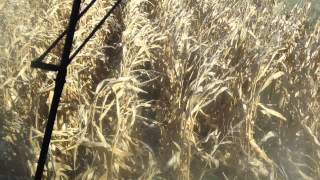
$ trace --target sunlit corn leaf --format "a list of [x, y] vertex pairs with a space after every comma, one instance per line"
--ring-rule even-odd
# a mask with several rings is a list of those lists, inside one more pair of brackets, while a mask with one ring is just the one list
[[284, 72], [280, 71], [278, 72], [273, 74], [267, 79], [263, 85], [260, 90], [260, 93], [267, 87], [275, 80], [279, 78], [285, 74]]
[[268, 108], [262, 104], [260, 103], [257, 104], [263, 109], [259, 110], [264, 114], [270, 117], [270, 116], [274, 116], [284, 121], [287, 121], [287, 119], [280, 113], [272, 109]]

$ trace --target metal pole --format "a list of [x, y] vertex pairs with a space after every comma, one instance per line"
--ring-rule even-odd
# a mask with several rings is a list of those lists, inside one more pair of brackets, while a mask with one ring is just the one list
[[121, 0], [117, 0], [117, 1], [111, 9], [103, 18], [84, 41], [80, 46], [74, 53], [70, 56], [75, 29], [77, 23], [81, 16], [83, 16], [96, 0], [92, 0], [88, 6], [79, 14], [80, 8], [81, 0], [74, 0], [70, 17], [68, 28], [66, 32], [67, 36], [66, 37], [65, 43], [60, 65], [47, 64], [42, 62], [45, 57], [62, 38], [65, 34], [65, 32], [62, 33], [45, 52], [44, 54], [39, 57], [39, 58], [32, 62], [31, 67], [39, 68], [45, 70], [54, 71], [58, 71], [58, 73], [55, 81], [55, 85], [54, 94], [51, 105], [47, 123], [43, 140], [37, 167], [35, 175], [35, 180], [41, 180], [43, 174], [44, 166], [46, 162], [48, 151], [54, 124], [61, 96], [65, 82], [66, 77], [67, 73], [67, 68], [72, 59], [76, 56], [79, 51], [84, 47], [89, 40], [102, 25], [115, 9], [121, 2]]
[[45, 163], [47, 158], [48, 150], [51, 138], [52, 133], [57, 112], [58, 107], [60, 102], [60, 99], [63, 89], [67, 72], [67, 67], [69, 63], [69, 56], [71, 51], [74, 34], [79, 15], [81, 0], [74, 0], [70, 17], [64, 48], [61, 60], [61, 64], [59, 67], [57, 76], [55, 82], [54, 96], [53, 97], [50, 110], [48, 119], [42, 144], [40, 155], [38, 162], [37, 169], [35, 175], [35, 180], [41, 180], [43, 173]]

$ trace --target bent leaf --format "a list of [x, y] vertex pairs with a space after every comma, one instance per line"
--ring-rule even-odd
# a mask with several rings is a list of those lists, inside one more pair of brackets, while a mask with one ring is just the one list
[[265, 107], [263, 104], [259, 103], [257, 104], [262, 108], [261, 112], [266, 115], [269, 116], [271, 115], [277, 117], [282, 120], [287, 121], [287, 119], [280, 113], [272, 109]]
[[268, 78], [265, 82], [261, 89], [260, 88], [260, 93], [267, 87], [273, 82], [271, 81], [273, 81], [279, 78], [283, 75], [284, 75], [284, 72], [280, 71], [280, 72], [275, 73]]

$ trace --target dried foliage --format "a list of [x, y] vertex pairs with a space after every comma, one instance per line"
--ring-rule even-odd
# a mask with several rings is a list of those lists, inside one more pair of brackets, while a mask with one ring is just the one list
[[[261, 0], [241, 1], [233, 0], [130, 0], [122, 3], [113, 15], [74, 60], [68, 70], [68, 75], [53, 134], [45, 174], [48, 179], [237, 179], [318, 179], [320, 175], [320, 125], [319, 121], [320, 105], [320, 22], [310, 18], [310, 9], [313, 5], [308, 2], [296, 6], [288, 12], [285, 1]], [[0, 39], [0, 114], [0, 149], [6, 149], [0, 153], [0, 160], [8, 163], [0, 165], [0, 174], [11, 176], [18, 175], [29, 177], [34, 174], [50, 103], [53, 93], [55, 73], [45, 72], [30, 68], [30, 61], [40, 55], [65, 28], [69, 16], [72, 0], [21, 1], [19, 5], [24, 11], [15, 11], [15, 16], [1, 13], [3, 9], [10, 13], [15, 1], [0, 2], [1, 30], [3, 35]], [[79, 22], [73, 47], [78, 46], [104, 14], [114, 4], [114, 0], [98, 1]], [[58, 64], [63, 45], [61, 42], [45, 61]], [[90, 1], [83, 0], [83, 7]]]

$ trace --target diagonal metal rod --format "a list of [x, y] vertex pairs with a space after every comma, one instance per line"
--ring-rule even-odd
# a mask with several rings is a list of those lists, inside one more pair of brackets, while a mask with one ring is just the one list
[[51, 138], [53, 128], [57, 112], [58, 107], [60, 102], [60, 99], [63, 89], [67, 72], [67, 65], [69, 61], [69, 56], [71, 51], [74, 34], [79, 15], [81, 0], [74, 0], [71, 13], [67, 32], [67, 36], [65, 40], [65, 44], [62, 56], [61, 63], [55, 82], [56, 83], [54, 91], [54, 95], [52, 101], [47, 123], [43, 140], [39, 158], [35, 175], [35, 180], [41, 180], [43, 173], [44, 167], [47, 157], [48, 150]]
[[[43, 63], [42, 62], [46, 56], [47, 56], [49, 52], [51, 52], [54, 47], [58, 44], [67, 33], [67, 29], [63, 31], [58, 37], [46, 50], [43, 54], [36, 59], [32, 61], [32, 62], [31, 66], [37, 68], [46, 69], [44, 70], [49, 70], [53, 69], [54, 71], [58, 71], [57, 65], [54, 65]], [[77, 18], [78, 21], [91, 7], [96, 1], [97, 0], [92, 0], [79, 15]]]
[[[50, 46], [41, 56], [33, 61], [32, 60], [31, 67], [38, 68], [40, 68], [44, 70], [53, 71], [57, 71], [59, 70], [59, 66], [57, 65], [49, 64], [41, 62], [43, 61], [43, 60], [48, 54], [57, 44], [64, 36], [66, 34], [67, 30], [65, 30]], [[123, 1], [121, 0], [117, 0], [117, 1], [113, 6], [108, 12], [99, 22], [90, 33], [88, 36], [76, 50], [74, 51], [69, 59], [70, 63], [81, 50], [88, 42], [93, 36], [101, 27], [105, 22], [106, 20], [120, 3]], [[79, 18], [78, 20], [86, 13], [89, 8], [93, 5], [96, 0], [92, 0], [88, 6], [80, 13]]]
[[72, 61], [72, 60], [80, 51], [88, 42], [93, 36], [101, 27], [105, 22], [106, 20], [111, 14], [115, 9], [121, 2], [123, 0], [117, 0], [117, 1], [114, 5], [109, 11], [102, 19], [94, 28], [88, 36], [77, 49], [73, 53], [70, 58], [70, 61]]

